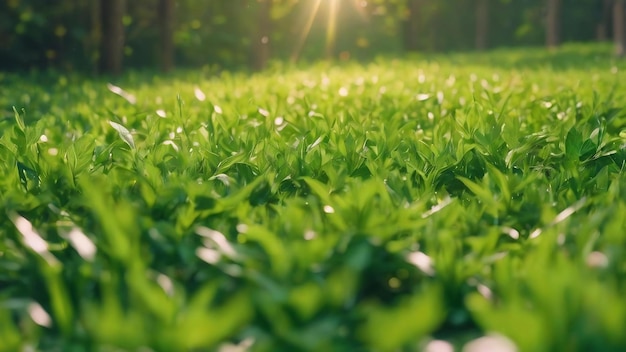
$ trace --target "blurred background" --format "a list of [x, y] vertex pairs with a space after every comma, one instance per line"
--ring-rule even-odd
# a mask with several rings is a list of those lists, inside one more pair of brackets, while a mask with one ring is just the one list
[[421, 53], [482, 50], [500, 47], [527, 46], [543, 46], [554, 47], [566, 42], [613, 41], [617, 55], [624, 55], [624, 0], [205, 0], [2, 0], [0, 4], [0, 71], [48, 69], [94, 73], [120, 73], [126, 69], [157, 69], [168, 71], [176, 67], [204, 67], [233, 70], [244, 69], [261, 70], [273, 61], [368, 60], [380, 56], [397, 56], [411, 52]]

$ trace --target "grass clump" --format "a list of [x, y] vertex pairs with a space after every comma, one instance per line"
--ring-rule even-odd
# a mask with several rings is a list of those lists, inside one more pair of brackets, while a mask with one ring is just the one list
[[[254, 351], [301, 350], [421, 350], [430, 339], [444, 339], [457, 345], [489, 333], [504, 335], [521, 350], [621, 350], [626, 344], [625, 268], [626, 158], [626, 97], [619, 78], [626, 65], [608, 59], [609, 47], [568, 47], [546, 55], [544, 64], [538, 64], [536, 52], [503, 51], [484, 56], [460, 55], [409, 60], [383, 60], [371, 65], [318, 66], [250, 76], [224, 73], [214, 77], [193, 72], [162, 78], [130, 74], [114, 84], [53, 75], [46, 84], [8, 74], [1, 75], [3, 116], [0, 125], [0, 197], [3, 216], [0, 222], [0, 350], [13, 351], [31, 346], [43, 350], [218, 350], [238, 345]], [[584, 61], [575, 55], [582, 50], [588, 55]]]

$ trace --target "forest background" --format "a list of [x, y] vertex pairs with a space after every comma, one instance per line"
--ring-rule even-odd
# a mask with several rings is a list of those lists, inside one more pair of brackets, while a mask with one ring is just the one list
[[43, 69], [97, 73], [120, 73], [126, 69], [159, 69], [169, 71], [176, 67], [201, 67], [219, 70], [262, 69], [272, 62], [332, 60], [370, 60], [379, 56], [395, 57], [410, 52], [424, 53], [481, 50], [500, 47], [541, 46], [555, 47], [565, 42], [614, 41], [616, 54], [624, 55], [624, 0], [291, 0], [216, 0], [208, 1], [186, 0], [7, 0], [0, 3], [0, 71]]

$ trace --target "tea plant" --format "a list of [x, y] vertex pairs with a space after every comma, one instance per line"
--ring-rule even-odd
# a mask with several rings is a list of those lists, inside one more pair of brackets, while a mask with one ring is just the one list
[[[267, 73], [253, 75], [196, 71], [163, 77], [132, 73], [112, 83], [73, 76], [0, 74], [2, 112], [0, 146], [0, 257], [0, 350], [217, 350], [279, 351], [284, 350], [422, 350], [435, 338], [459, 346], [482, 335], [500, 334], [521, 351], [583, 350], [621, 351], [626, 345], [626, 286], [626, 176], [626, 93], [622, 82], [626, 64], [611, 61], [608, 46], [569, 46], [556, 53], [515, 51], [388, 60], [370, 64], [318, 65], [302, 69], [281, 67]], [[597, 60], [581, 61], [575, 57], [580, 50], [596, 52]]]

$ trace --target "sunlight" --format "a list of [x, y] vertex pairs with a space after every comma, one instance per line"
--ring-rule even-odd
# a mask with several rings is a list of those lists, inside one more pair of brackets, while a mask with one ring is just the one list
[[[313, 0], [312, 3], [307, 20], [293, 50], [291, 58], [291, 62], [296, 62], [300, 55], [304, 45], [311, 31], [315, 19], [319, 11], [319, 9], [323, 1], [328, 2], [328, 19], [326, 27], [326, 32], [325, 55], [326, 59], [332, 59], [334, 56], [337, 34], [337, 21], [339, 10], [339, 0]], [[352, 0], [352, 5], [363, 19], [367, 20], [368, 18], [367, 13], [365, 9], [368, 5], [367, 1], [363, 0]]]
[[309, 17], [297, 42], [291, 57], [291, 62], [296, 62], [298, 59], [303, 46], [309, 34], [315, 18], [321, 4], [322, 0], [315, 0], [311, 9]]
[[369, 6], [368, 2], [365, 0], [352, 0], [352, 4], [354, 8], [361, 17], [363, 19], [367, 21], [369, 19], [366, 8]]
[[338, 9], [338, 0], [329, 0], [330, 4], [329, 9], [329, 15], [326, 34], [326, 59], [332, 59], [334, 55], [336, 36], [336, 24]]

